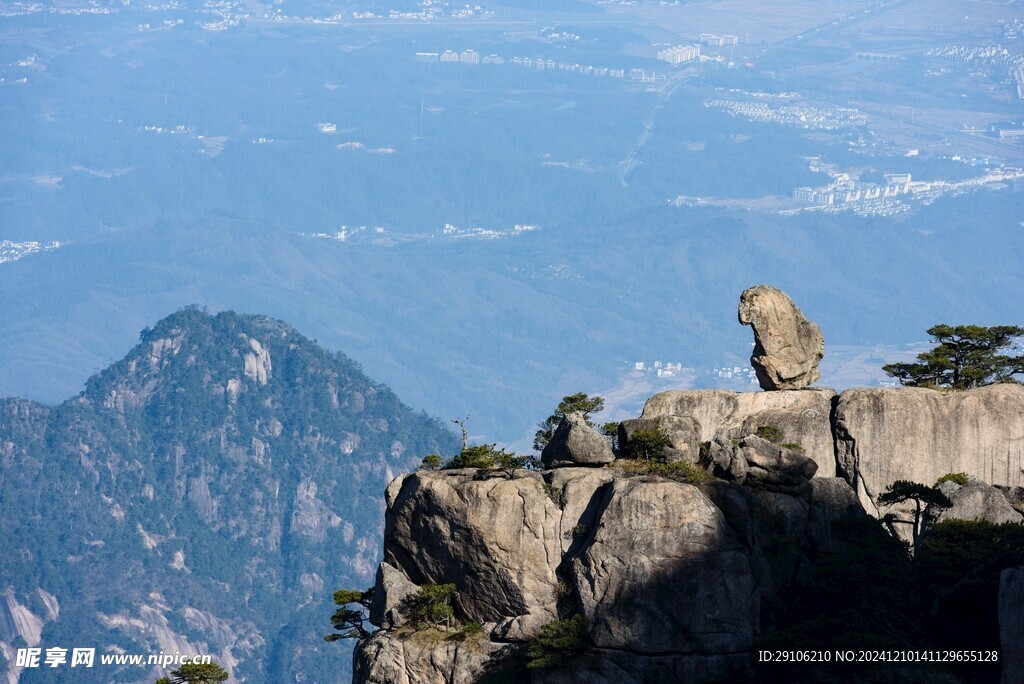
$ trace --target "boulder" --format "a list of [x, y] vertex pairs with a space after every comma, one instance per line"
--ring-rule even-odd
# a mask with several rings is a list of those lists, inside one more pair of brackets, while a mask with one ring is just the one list
[[853, 486], [866, 510], [873, 515], [879, 515], [873, 500], [897, 479], [931, 484], [946, 473], [963, 472], [995, 485], [1024, 486], [1024, 385], [1001, 384], [959, 392], [946, 393], [924, 388], [858, 388], [847, 390], [839, 396], [835, 410], [836, 452], [838, 473]]
[[453, 583], [458, 587], [457, 608], [461, 619], [493, 623], [503, 618], [531, 613], [556, 619], [557, 586], [556, 567], [562, 552], [561, 532], [563, 511], [547, 492], [544, 481], [534, 473], [511, 479], [502, 477], [477, 479], [473, 473], [457, 471], [420, 472], [403, 477], [400, 491], [390, 502], [385, 517], [385, 562], [403, 571], [415, 585]]
[[764, 285], [759, 285], [746, 290], [741, 294], [738, 311], [739, 323], [753, 327], [755, 342], [751, 361], [762, 389], [769, 390], [799, 389], [810, 385], [819, 378], [818, 364], [824, 355], [824, 341], [820, 328], [805, 317], [801, 311], [786, 294], [776, 288]]
[[582, 611], [591, 627], [590, 639], [596, 646], [649, 654], [676, 652], [697, 653], [732, 653], [749, 648], [759, 621], [759, 595], [747, 550], [738, 543], [720, 511], [697, 487], [673, 482], [618, 478], [607, 488], [598, 526], [589, 533], [582, 552], [570, 562]]
[[641, 418], [650, 419], [668, 416], [688, 416], [694, 418], [700, 427], [699, 442], [713, 442], [717, 439], [736, 440], [755, 433], [761, 425], [772, 425], [782, 430], [785, 438], [781, 441], [799, 443], [807, 456], [818, 464], [818, 477], [831, 477], [835, 475], [835, 450], [830, 419], [835, 392], [830, 389], [815, 389], [769, 392], [739, 392], [724, 390], [686, 390], [662, 392], [652, 397], [646, 402]]
[[718, 437], [709, 447], [708, 451], [713, 471], [719, 477], [737, 484], [756, 484], [756, 488], [808, 498], [811, 492], [809, 481], [817, 469], [816, 463], [797, 450], [785, 448], [755, 435], [749, 435], [741, 440], [726, 440]]
[[946, 481], [938, 487], [953, 503], [952, 507], [947, 508], [929, 507], [929, 517], [935, 521], [955, 519], [971, 521], [985, 521], [998, 524], [1010, 522], [1020, 524], [1024, 517], [1012, 507], [1000, 490], [976, 479], [964, 486]]
[[485, 636], [472, 639], [448, 639], [436, 633], [416, 633], [404, 638], [394, 638], [389, 630], [382, 630], [358, 642], [353, 659], [353, 684], [434, 684], [438, 682], [449, 684], [475, 684], [487, 673], [494, 660], [502, 657], [510, 647], [488, 641]]
[[639, 418], [622, 421], [619, 425], [617, 440], [619, 453], [629, 453], [631, 437], [639, 430], [662, 430], [668, 437], [668, 445], [662, 450], [666, 461], [683, 461], [693, 464], [699, 462], [701, 427], [699, 421], [691, 416], [658, 416], [653, 418]]
[[602, 466], [612, 462], [615, 458], [608, 440], [588, 424], [583, 413], [574, 412], [565, 415], [555, 430], [554, 434], [542, 452], [541, 459], [546, 468], [553, 468], [571, 466]]
[[766, 490], [800, 496], [809, 496], [811, 491], [809, 481], [814, 475], [817, 469], [816, 463], [798, 451], [782, 447], [755, 435], [750, 435], [739, 441], [739, 454], [747, 463], [747, 483], [754, 477]]
[[420, 587], [409, 581], [401, 571], [386, 563], [381, 563], [378, 567], [374, 588], [373, 598], [370, 609], [370, 622], [379, 627], [387, 629], [400, 626], [407, 623], [407, 619], [403, 609], [407, 599], [420, 593]]
[[1000, 658], [1003, 667], [1001, 684], [1017, 684], [1024, 681], [1024, 567], [1004, 569], [1000, 576], [998, 603], [999, 626], [1001, 647]]
[[844, 479], [836, 477], [815, 477], [810, 481], [811, 489], [811, 502], [822, 507], [825, 519], [831, 521], [848, 515], [865, 514], [864, 509], [857, 497], [856, 493]]
[[994, 485], [1001, 493], [1015, 511], [1024, 515], [1024, 487], [1013, 487], [1002, 485]]

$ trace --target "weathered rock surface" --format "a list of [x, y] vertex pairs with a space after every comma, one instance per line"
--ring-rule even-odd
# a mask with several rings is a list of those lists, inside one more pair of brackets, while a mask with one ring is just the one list
[[822, 505], [827, 519], [832, 520], [851, 514], [864, 513], [864, 509], [857, 497], [856, 493], [844, 479], [836, 477], [827, 478], [815, 477], [810, 482], [812, 492], [811, 501]]
[[719, 438], [709, 446], [709, 455], [714, 474], [724, 479], [738, 484], [755, 483], [758, 488], [808, 498], [811, 493], [810, 481], [817, 469], [816, 463], [797, 450], [782, 447], [755, 435], [750, 435], [735, 442]]
[[370, 619], [372, 623], [384, 628], [391, 628], [400, 626], [407, 623], [407, 617], [403, 609], [408, 599], [420, 593], [420, 587], [408, 580], [402, 572], [387, 563], [381, 563], [378, 567], [375, 581], [373, 597], [370, 612]]
[[835, 450], [830, 419], [835, 391], [817, 388], [795, 391], [760, 392], [737, 392], [725, 390], [687, 390], [662, 392], [650, 398], [646, 403], [641, 418], [648, 419], [691, 416], [700, 425], [700, 442], [712, 442], [719, 438], [727, 440], [738, 439], [755, 433], [760, 425], [772, 425], [782, 430], [785, 436], [783, 441], [799, 443], [807, 456], [818, 464], [818, 477], [831, 477], [835, 475]]
[[695, 487], [672, 482], [619, 479], [606, 490], [599, 525], [583, 543], [585, 550], [572, 561], [572, 573], [584, 613], [592, 627], [591, 638], [596, 646], [644, 653], [691, 652], [717, 654], [744, 651], [750, 647], [758, 621], [760, 601], [748, 551], [739, 543], [718, 508]]
[[932, 519], [938, 521], [953, 519], [972, 521], [985, 521], [998, 524], [1010, 522], [1020, 524], [1024, 517], [1012, 507], [1007, 499], [1000, 490], [976, 479], [963, 486], [949, 481], [939, 484], [939, 489], [949, 498], [953, 505], [948, 508], [929, 508]]
[[1024, 566], [1014, 569], [1006, 569], [1001, 573], [998, 600], [998, 609], [1001, 649], [1000, 656], [1003, 666], [1001, 684], [1014, 684], [1024, 681]]
[[696, 464], [699, 459], [701, 428], [699, 421], [691, 416], [660, 416], [652, 418], [641, 418], [626, 420], [619, 423], [617, 438], [619, 453], [629, 453], [631, 439], [638, 430], [662, 430], [668, 437], [668, 444], [663, 450], [664, 459], [669, 462], [680, 461]]
[[873, 501], [891, 483], [897, 480], [908, 480], [930, 484], [946, 473], [965, 472], [995, 485], [1024, 486], [1024, 386], [1001, 384], [949, 394], [922, 388], [849, 389], [840, 395], [835, 410], [837, 470], [854, 488], [866, 510], [874, 515], [878, 513]]
[[542, 451], [541, 460], [547, 468], [570, 466], [601, 466], [612, 462], [615, 458], [608, 440], [596, 430], [589, 426], [583, 414], [576, 412], [564, 416], [557, 427], [551, 439]]
[[508, 647], [480, 638], [469, 640], [450, 640], [436, 633], [419, 633], [403, 639], [393, 639], [388, 631], [380, 631], [360, 643], [354, 654], [353, 681], [370, 684], [476, 684], [487, 671], [493, 659]]
[[808, 500], [716, 482], [699, 487], [650, 476], [627, 476], [612, 468], [565, 467], [541, 474], [518, 470], [513, 477], [483, 477], [473, 469], [420, 473], [398, 477], [386, 491], [385, 563], [381, 567], [377, 589], [385, 588], [381, 606], [370, 615], [382, 627], [397, 623], [387, 616], [407, 578], [416, 584], [453, 582], [460, 589], [454, 605], [459, 620], [485, 623], [485, 635], [469, 644], [441, 635], [432, 642], [420, 633], [384, 629], [357, 646], [355, 682], [473, 681], [499, 665], [502, 648], [533, 638], [546, 623], [575, 612], [587, 616], [593, 650], [582, 666], [536, 673], [539, 682], [592, 681], [638, 682], [723, 680], [748, 668], [748, 650], [759, 626], [760, 598], [791, 578], [792, 568], [824, 538], [818, 526], [823, 516]]
[[475, 480], [473, 470], [454, 470], [435, 473], [420, 472], [402, 477], [400, 488], [387, 510], [385, 524], [385, 562], [402, 569], [415, 584], [454, 582], [459, 588], [459, 609], [468, 620], [486, 622], [529, 613], [556, 618], [557, 589], [556, 564], [551, 561], [562, 556], [560, 535], [562, 511], [547, 493], [539, 473], [508, 479], [500, 476]]
[[771, 390], [800, 389], [817, 381], [820, 375], [817, 366], [824, 353], [824, 341], [820, 328], [806, 318], [800, 310], [784, 292], [770, 286], [760, 285], [745, 290], [741, 295], [738, 312], [739, 323], [753, 327], [755, 342], [751, 361], [762, 389]]

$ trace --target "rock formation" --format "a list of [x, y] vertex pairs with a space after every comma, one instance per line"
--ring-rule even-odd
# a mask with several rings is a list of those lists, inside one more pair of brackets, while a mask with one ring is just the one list
[[747, 671], [749, 650], [759, 628], [761, 601], [790, 579], [791, 569], [823, 542], [824, 503], [716, 481], [699, 487], [658, 478], [624, 475], [619, 470], [565, 467], [543, 473], [517, 471], [514, 477], [482, 477], [470, 470], [423, 472], [399, 477], [387, 489], [385, 557], [374, 598], [387, 603], [370, 614], [375, 624], [388, 628], [400, 622], [386, 617], [412, 585], [454, 583], [459, 589], [455, 607], [460, 620], [482, 622], [485, 633], [462, 640], [385, 628], [359, 644], [355, 658], [356, 682], [477, 681], [482, 674], [499, 666], [505, 650], [536, 635], [545, 624], [570, 612], [586, 616], [589, 642], [597, 647], [582, 667], [547, 670], [535, 676], [539, 682], [584, 682], [611, 682], [647, 681], [657, 673], [671, 681], [705, 681]]
[[975, 521], [985, 521], [997, 524], [1006, 523], [1021, 523], [1024, 517], [1012, 507], [1006, 496], [1001, 490], [973, 477], [965, 486], [949, 481], [941, 483], [938, 488], [949, 498], [953, 505], [947, 508], [930, 508], [931, 518], [935, 522], [952, 519]]
[[612, 462], [615, 458], [608, 440], [588, 424], [583, 413], [574, 412], [563, 416], [551, 439], [543, 450], [541, 459], [546, 467], [580, 466], [599, 466]]
[[679, 416], [665, 415], [652, 418], [631, 419], [620, 422], [617, 435], [618, 450], [622, 453], [629, 453], [631, 440], [638, 430], [658, 430], [664, 432], [668, 439], [668, 445], [662, 450], [665, 460], [670, 462], [681, 461], [696, 464], [699, 458], [701, 435], [700, 422], [691, 416]]
[[740, 298], [738, 316], [740, 324], [753, 326], [755, 341], [751, 361], [762, 389], [769, 390], [799, 389], [810, 385], [819, 378], [818, 364], [824, 353], [824, 341], [820, 328], [806, 318], [800, 310], [784, 292], [770, 286], [760, 285], [744, 290]]
[[657, 419], [667, 417], [692, 417], [700, 427], [699, 442], [713, 442], [717, 439], [736, 440], [756, 433], [758, 426], [774, 426], [783, 432], [785, 442], [798, 443], [804, 450], [804, 454], [816, 463], [818, 476], [831, 477], [836, 474], [833, 438], [830, 417], [835, 392], [828, 389], [811, 389], [799, 391], [756, 392], [737, 392], [725, 390], [687, 390], [662, 392], [650, 398], [644, 405], [642, 419]]
[[742, 484], [748, 481], [770, 491], [805, 497], [812, 495], [810, 481], [817, 469], [816, 463], [795, 449], [783, 447], [755, 435], [749, 435], [735, 444], [719, 439], [709, 448], [709, 456], [719, 477]]
[[994, 485], [1024, 486], [1024, 385], [999, 384], [961, 392], [945, 393], [923, 388], [853, 388], [842, 393], [835, 404], [834, 423], [838, 472], [854, 487], [866, 509], [875, 514], [874, 499], [896, 480], [908, 480], [930, 484], [946, 473], [964, 472]]

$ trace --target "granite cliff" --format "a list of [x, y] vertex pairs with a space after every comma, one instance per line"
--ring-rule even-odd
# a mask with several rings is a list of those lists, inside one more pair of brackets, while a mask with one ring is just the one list
[[[384, 560], [377, 572], [372, 618], [382, 629], [360, 643], [355, 655], [355, 682], [473, 682], [516, 667], [516, 657], [544, 626], [569, 614], [586, 618], [587, 654], [568, 665], [531, 672], [533, 682], [693, 682], [766, 680], [752, 668], [751, 655], [779, 602], [832, 554], [861, 542], [841, 539], [835, 528], [880, 516], [876, 495], [897, 478], [930, 483], [947, 472], [970, 473], [970, 482], [943, 484], [955, 506], [928, 514], [933, 522], [962, 518], [1019, 526], [1020, 458], [1024, 443], [1024, 386], [1000, 385], [949, 395], [930, 390], [849, 390], [840, 394], [824, 389], [745, 393], [705, 390], [661, 393], [649, 399], [638, 424], [676, 430], [664, 454], [716, 476], [688, 482], [627, 469], [579, 454], [595, 435], [578, 417], [567, 416], [559, 453], [544, 453], [553, 470], [506, 473], [475, 469], [423, 471], [398, 477], [387, 487]], [[455, 608], [462, 622], [481, 623], [483, 630], [465, 638], [438, 638], [413, 629], [400, 617], [404, 603], [424, 585], [446, 583], [458, 586]], [[930, 670], [901, 672], [906, 681], [981, 681]], [[753, 434], [765, 426], [776, 428], [780, 446]], [[696, 451], [685, 444], [696, 437], [704, 446]], [[619, 452], [630, 433], [619, 430]], [[878, 563], [869, 553], [853, 562]], [[893, 564], [907, 560], [893, 550]]]
[[[844, 648], [998, 647], [1000, 636], [1009, 661], [1002, 671], [1003, 682], [1020, 681], [1019, 625], [1021, 580], [1011, 567], [1024, 562], [1024, 458], [1024, 385], [1004, 384], [951, 393], [919, 388], [834, 390], [812, 387], [824, 347], [821, 332], [782, 291], [759, 285], [740, 296], [739, 320], [755, 329], [753, 363], [764, 393], [705, 390], [663, 392], [648, 400], [640, 417], [620, 423], [613, 449], [580, 413], [565, 415], [542, 454], [542, 470], [451, 469], [402, 475], [387, 487], [384, 555], [372, 592], [369, 618], [380, 630], [361, 639], [355, 654], [355, 683], [486, 682], [493, 677], [559, 683], [819, 681], [814, 670], [757, 667], [752, 656], [756, 647], [799, 648], [807, 641]], [[999, 676], [998, 661], [970, 670], [929, 663], [897, 664], [833, 673], [850, 681], [983, 682]], [[414, 624], [407, 612], [424, 586], [451, 585], [457, 590], [452, 608], [459, 622], [476, 628], [441, 632]], [[927, 510], [885, 505], [878, 498], [898, 479], [939, 487]], [[914, 523], [916, 547], [912, 556], [896, 527]], [[546, 643], [563, 652], [537, 661], [536, 650]], [[975, 610], [972, 603], [996, 604], [997, 590], [1001, 614]], [[570, 623], [577, 642], [564, 637]]]

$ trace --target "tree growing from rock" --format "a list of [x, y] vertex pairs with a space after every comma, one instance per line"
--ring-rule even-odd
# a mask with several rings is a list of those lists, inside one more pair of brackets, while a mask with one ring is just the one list
[[960, 390], [1003, 382], [1014, 382], [1014, 375], [1024, 373], [1024, 355], [1014, 355], [1007, 353], [1012, 347], [1016, 338], [1024, 337], [1024, 327], [1012, 326], [987, 327], [972, 325], [953, 326], [942, 324], [929, 328], [927, 332], [938, 346], [917, 356], [918, 363], [896, 363], [884, 365], [883, 370], [889, 375], [898, 379], [902, 385]]
[[947, 508], [953, 505], [949, 498], [939, 489], [919, 483], [903, 480], [898, 480], [887, 486], [887, 491], [881, 494], [877, 500], [879, 504], [887, 507], [910, 501], [915, 505], [912, 521], [902, 520], [894, 513], [889, 513], [882, 519], [891, 529], [894, 524], [905, 524], [912, 525], [912, 533], [913, 543], [916, 549], [923, 533], [925, 508], [929, 505]]
[[358, 639], [369, 636], [370, 632], [365, 626], [368, 619], [367, 613], [372, 601], [372, 589], [365, 591], [349, 589], [341, 589], [334, 592], [333, 597], [334, 603], [339, 607], [331, 617], [331, 622], [335, 632], [324, 636], [324, 640], [328, 642], [351, 638]]
[[635, 431], [630, 437], [626, 448], [626, 457], [646, 461], [664, 461], [665, 457], [663, 451], [670, 442], [669, 436], [664, 430], [657, 428], [648, 428]]
[[452, 601], [457, 593], [456, 584], [448, 583], [439, 585], [431, 584], [423, 585], [420, 592], [416, 595], [411, 597], [406, 608], [411, 619], [418, 628], [435, 627], [451, 628], [454, 615]]
[[558, 424], [566, 414], [574, 412], [582, 413], [588, 425], [593, 426], [589, 419], [590, 415], [601, 411], [604, 407], [604, 398], [597, 396], [591, 397], [581, 392], [565, 396], [550, 416], [538, 424], [538, 429], [535, 435], [533, 445], [535, 450], [542, 451], [553, 436]]

